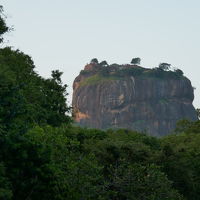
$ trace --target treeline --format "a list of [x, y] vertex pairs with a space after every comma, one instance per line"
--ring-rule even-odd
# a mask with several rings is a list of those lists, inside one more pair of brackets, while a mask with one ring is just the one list
[[[71, 118], [66, 114], [72, 110], [66, 103], [66, 87], [61, 80], [62, 73], [57, 70], [53, 71], [51, 77], [47, 79], [43, 78], [35, 72], [35, 67], [31, 58], [22, 52], [8, 47], [0, 49], [0, 199], [5, 200], [104, 200], [112, 199], [117, 200], [195, 200], [200, 199], [200, 121], [192, 122], [184, 121], [180, 122], [174, 135], [159, 139], [129, 130], [109, 130], [105, 131], [75, 127]], [[0, 41], [4, 41], [2, 36], [10, 29], [6, 25], [0, 7]]]
[[110, 65], [105, 61], [99, 62], [97, 58], [93, 58], [90, 62], [91, 65], [93, 65], [93, 70], [81, 70], [80, 74], [83, 75], [94, 75], [94, 72], [102, 77], [117, 77], [119, 78], [128, 76], [132, 76], [145, 78], [149, 78], [170, 79], [179, 79], [184, 78], [184, 74], [183, 71], [177, 68], [172, 68], [170, 63], [160, 63], [158, 67], [151, 68], [144, 68], [140, 66], [139, 66], [141, 59], [139, 58], [133, 58], [131, 62], [131, 64], [125, 64], [121, 65], [117, 64], [110, 64]]
[[[29, 199], [34, 200], [41, 199], [64, 200], [97, 199], [102, 200], [113, 199], [126, 200], [130, 199], [137, 200], [145, 199], [150, 200], [170, 199], [175, 200], [196, 200], [200, 198], [200, 161], [199, 157], [200, 153], [200, 122], [198, 121], [191, 126], [184, 122], [181, 127], [183, 132], [160, 139], [152, 137], [132, 131], [126, 130], [112, 130], [104, 131], [92, 129], [86, 129], [65, 124], [58, 127], [53, 127], [47, 124], [42, 126], [36, 125], [23, 133], [14, 130], [5, 132], [0, 136], [0, 199]], [[186, 132], [183, 130], [184, 124]]]

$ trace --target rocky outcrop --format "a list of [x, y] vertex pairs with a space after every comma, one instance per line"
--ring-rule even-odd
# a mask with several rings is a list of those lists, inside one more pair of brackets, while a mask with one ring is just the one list
[[94, 128], [104, 129], [113, 128], [126, 128], [146, 132], [155, 136], [160, 136], [168, 134], [174, 130], [177, 120], [184, 119], [197, 120], [196, 112], [192, 104], [194, 98], [193, 89], [189, 80], [181, 74], [177, 74], [174, 72], [168, 72], [158, 69], [147, 69], [132, 65], [126, 66], [114, 66], [104, 67], [88, 65], [86, 67], [75, 80], [73, 86], [74, 91], [73, 96], [74, 119], [79, 125]]

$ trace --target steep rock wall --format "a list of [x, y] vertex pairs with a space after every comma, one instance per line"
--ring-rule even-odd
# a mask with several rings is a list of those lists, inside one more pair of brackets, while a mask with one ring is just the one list
[[160, 136], [168, 134], [174, 129], [177, 121], [181, 119], [185, 119], [196, 120], [197, 118], [195, 110], [192, 104], [194, 98], [193, 89], [189, 80], [184, 77], [177, 79], [163, 79], [152, 77], [147, 77], [127, 76], [118, 78], [114, 77], [103, 78], [96, 81], [87, 82], [88, 77], [94, 77], [96, 73], [91, 71], [90, 73], [82, 75], [80, 74], [75, 80], [73, 85], [74, 89], [73, 97], [74, 117], [75, 121], [82, 126], [104, 129], [113, 128], [126, 128], [146, 132], [155, 136]]

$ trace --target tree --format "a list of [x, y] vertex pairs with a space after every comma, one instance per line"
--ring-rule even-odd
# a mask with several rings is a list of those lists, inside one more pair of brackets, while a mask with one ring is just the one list
[[13, 195], [13, 199], [19, 200], [24, 199], [28, 199], [35, 200], [39, 199], [46, 200], [52, 199], [59, 200], [64, 200], [97, 199], [102, 200], [102, 198], [97, 198], [102, 194], [103, 177], [102, 168], [92, 153], [85, 154], [79, 151], [80, 144], [74, 136], [72, 139], [68, 137], [70, 130], [64, 126], [60, 128], [54, 128], [50, 126], [45, 126], [41, 127], [37, 126], [22, 135], [17, 132], [15, 133], [9, 133], [0, 137], [0, 156], [1, 162], [4, 161], [4, 165], [0, 163], [0, 199], [11, 200]]
[[185, 120], [181, 120], [177, 122], [177, 125], [175, 131], [177, 133], [184, 133], [189, 134], [191, 133], [196, 134], [194, 133], [199, 134], [200, 132], [200, 120], [194, 121]]
[[62, 72], [58, 71], [60, 70], [54, 70], [56, 71], [52, 71], [52, 78], [44, 80], [43, 81], [44, 87], [43, 94], [44, 94], [42, 102], [42, 107], [45, 108], [45, 118], [47, 123], [53, 126], [58, 126], [62, 124], [63, 123], [68, 124], [71, 122], [71, 118], [66, 114], [71, 111], [71, 107], [67, 107], [67, 101], [66, 97], [68, 94], [66, 90], [67, 86], [65, 83], [63, 86], [61, 79]]
[[184, 131], [184, 133], [188, 131], [191, 127], [192, 126], [192, 122], [186, 119], [182, 119], [184, 120], [179, 120], [176, 124], [175, 133], [183, 133]]
[[131, 164], [123, 162], [122, 164], [119, 164], [112, 169], [111, 175], [110, 179], [112, 180], [108, 183], [110, 198], [108, 199], [122, 199], [139, 200], [143, 199], [150, 200], [159, 199], [166, 200], [170, 199], [177, 200], [183, 200], [182, 196], [177, 191], [173, 189], [171, 181], [169, 181], [167, 177], [159, 168], [159, 167], [153, 164], [145, 166], [143, 166], [140, 164]]
[[164, 63], [160, 63], [159, 65], [159, 69], [161, 69], [165, 71], [169, 70], [171, 65], [172, 64]]
[[98, 64], [98, 59], [97, 58], [93, 58], [90, 62], [90, 63], [97, 64]]
[[200, 160], [198, 159], [200, 151], [200, 125], [196, 133], [194, 132], [197, 127], [188, 129], [187, 133], [183, 133], [178, 135], [171, 135], [162, 139], [161, 142], [161, 154], [158, 158], [159, 165], [162, 166], [162, 170], [173, 183], [174, 188], [178, 190], [182, 194], [184, 195], [185, 199], [193, 200], [200, 199], [200, 192], [199, 194], [200, 186]]
[[3, 11], [4, 11], [3, 8], [2, 4], [1, 6], [0, 4], [0, 43], [4, 42], [3, 41], [3, 37], [2, 37], [4, 33], [8, 32], [10, 30], [8, 26], [6, 25], [5, 18]]
[[60, 72], [59, 70], [53, 70], [51, 75], [54, 81], [55, 80], [57, 83], [61, 84], [62, 83], [61, 78], [61, 77], [63, 73], [64, 72]]
[[175, 72], [178, 76], [183, 76], [183, 74], [184, 74], [182, 70], [178, 69], [176, 69]]
[[131, 64], [137, 65], [135, 64], [140, 64], [141, 60], [138, 56], [137, 58], [133, 58], [131, 61]]
[[70, 107], [67, 106], [66, 99], [67, 94], [66, 89], [67, 85], [63, 85], [61, 79], [62, 72], [56, 70], [52, 72], [52, 78], [45, 79], [38, 75], [34, 70], [35, 66], [32, 60], [29, 56], [18, 50], [15, 51], [8, 47], [0, 50], [0, 88], [1, 86], [0, 95], [0, 128], [7, 130], [11, 129], [24, 131], [34, 124], [43, 124], [47, 123], [53, 126], [58, 126], [63, 123], [70, 124], [70, 117], [65, 114], [70, 111]]
[[99, 63], [101, 64], [99, 65], [104, 66], [108, 66], [108, 65], [107, 61], [103, 61]]
[[200, 109], [198, 107], [196, 110], [198, 119], [200, 120]]

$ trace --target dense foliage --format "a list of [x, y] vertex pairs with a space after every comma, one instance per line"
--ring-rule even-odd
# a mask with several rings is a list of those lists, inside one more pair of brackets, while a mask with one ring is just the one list
[[200, 184], [200, 164], [199, 160], [200, 148], [200, 130], [193, 133], [187, 131], [178, 135], [173, 135], [159, 139], [129, 130], [121, 130], [115, 131], [111, 130], [105, 131], [63, 125], [56, 127], [47, 125], [43, 126], [36, 126], [30, 129], [24, 134], [17, 132], [8, 132], [1, 135], [0, 142], [0, 157], [1, 161], [0, 170], [0, 198], [5, 199], [70, 199], [74, 200], [83, 199], [133, 199], [135, 200], [146, 199], [150, 200], [159, 199], [185, 199], [196, 200], [200, 198], [199, 188]]
[[0, 5], [0, 43], [4, 42], [3, 41], [3, 34], [4, 34], [10, 30], [10, 28], [6, 25], [5, 16], [3, 12], [3, 6]]
[[61, 74], [59, 71], [52, 71], [52, 78], [46, 79], [42, 78], [34, 71], [34, 67], [35, 67], [31, 58], [18, 50], [15, 51], [8, 47], [0, 50], [0, 88], [1, 86], [0, 95], [1, 99], [0, 104], [0, 127], [6, 131], [11, 129], [23, 131], [34, 124], [45, 124], [47, 123], [53, 126], [57, 126], [65, 122], [67, 122], [71, 119], [65, 113], [69, 111], [69, 109], [66, 104], [66, 85], [62, 85], [60, 78]]
[[[62, 73], [57, 70], [53, 71], [50, 79], [44, 79], [34, 71], [35, 66], [31, 58], [22, 52], [8, 48], [0, 49], [0, 199], [5, 200], [106, 200], [181, 200], [185, 199], [192, 200], [200, 200], [200, 121], [195, 122], [181, 121], [176, 130], [177, 134], [159, 139], [129, 130], [109, 130], [105, 131], [76, 127], [72, 125], [70, 117], [66, 115], [70, 110], [66, 103], [66, 85], [62, 84], [61, 77]], [[5, 27], [4, 22], [0, 28]], [[108, 65], [105, 61], [102, 65]]]

